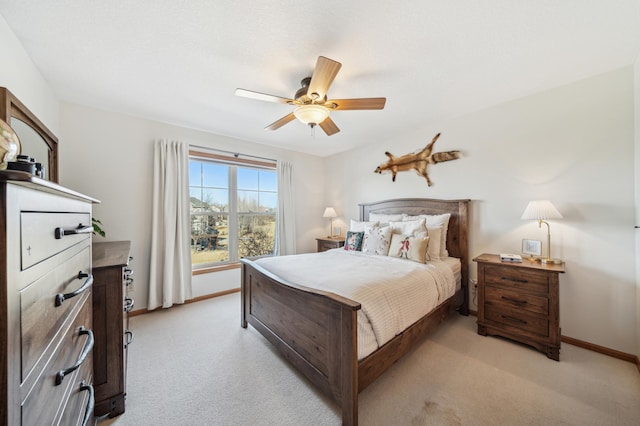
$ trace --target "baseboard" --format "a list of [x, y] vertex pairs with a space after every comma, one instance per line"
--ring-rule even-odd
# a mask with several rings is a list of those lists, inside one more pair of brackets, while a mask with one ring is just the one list
[[[240, 288], [232, 289], [219, 292], [196, 297], [188, 300], [183, 303], [188, 304], [193, 303], [226, 295], [239, 292]], [[155, 311], [163, 308], [158, 308], [150, 310], [146, 309], [135, 310], [129, 313], [129, 316], [135, 316]]]
[[640, 372], [640, 362], [637, 356], [605, 347], [584, 341], [563, 335], [562, 334], [561, 339], [562, 342], [603, 354], [635, 364]]

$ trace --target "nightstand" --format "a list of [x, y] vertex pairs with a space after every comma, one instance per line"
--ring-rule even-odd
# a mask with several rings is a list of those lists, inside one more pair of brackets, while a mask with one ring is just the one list
[[331, 249], [343, 247], [345, 242], [344, 237], [323, 237], [321, 238], [316, 238], [317, 242], [317, 252], [323, 252]]
[[529, 345], [545, 353], [549, 358], [559, 361], [561, 338], [559, 322], [559, 274], [564, 272], [564, 264], [546, 265], [526, 260], [519, 262], [502, 262], [497, 254], [483, 254], [473, 259], [478, 265], [478, 283], [477, 291], [478, 299], [477, 332], [481, 335], [499, 335]]

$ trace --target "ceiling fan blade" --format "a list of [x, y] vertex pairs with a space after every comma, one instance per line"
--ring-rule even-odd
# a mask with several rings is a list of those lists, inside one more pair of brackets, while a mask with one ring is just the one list
[[330, 136], [340, 131], [340, 130], [330, 117], [327, 117], [326, 119], [322, 121], [319, 125], [325, 133], [329, 136]]
[[314, 100], [320, 100], [324, 98], [329, 88], [341, 67], [341, 63], [319, 55], [307, 92], [307, 96]]
[[265, 130], [276, 130], [295, 119], [293, 112], [283, 117], [271, 124], [266, 127], [265, 126]]
[[235, 95], [253, 99], [277, 103], [288, 104], [292, 104], [294, 101], [291, 99], [281, 97], [248, 90], [239, 88], [235, 90]]
[[[367, 98], [345, 99], [338, 99], [328, 100], [325, 104], [325, 106], [331, 109], [338, 110], [370, 110], [383, 109], [386, 102], [386, 98], [382, 97], [380, 98]], [[337, 105], [334, 108], [333, 105]]]

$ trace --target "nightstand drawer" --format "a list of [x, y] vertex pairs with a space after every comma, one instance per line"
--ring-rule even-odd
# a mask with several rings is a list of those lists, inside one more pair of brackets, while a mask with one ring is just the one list
[[321, 252], [337, 248], [340, 248], [344, 246], [344, 239], [330, 238], [316, 238], [317, 242], [317, 252]]
[[520, 292], [536, 293], [543, 294], [548, 294], [549, 290], [549, 274], [530, 269], [511, 267], [507, 268], [500, 266], [487, 265], [484, 269], [484, 281], [487, 286], [494, 285], [500, 286]]
[[549, 300], [545, 297], [536, 296], [508, 290], [496, 287], [488, 286], [485, 289], [485, 300], [487, 304], [508, 306], [514, 308], [537, 313], [547, 316], [549, 312]]
[[520, 330], [531, 332], [545, 337], [549, 336], [549, 322], [546, 318], [542, 318], [519, 311], [508, 309], [488, 304], [485, 307], [485, 320], [495, 322], [502, 324], [512, 326]]

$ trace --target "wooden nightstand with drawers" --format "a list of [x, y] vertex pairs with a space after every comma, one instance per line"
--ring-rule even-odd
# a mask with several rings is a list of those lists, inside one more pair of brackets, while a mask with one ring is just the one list
[[559, 322], [559, 274], [564, 272], [564, 264], [546, 265], [525, 260], [521, 262], [501, 262], [498, 254], [483, 254], [473, 259], [478, 265], [478, 302], [477, 333], [483, 335], [499, 335], [532, 346], [546, 354], [549, 358], [559, 361], [561, 338]]
[[345, 237], [324, 237], [322, 238], [316, 238], [317, 242], [317, 252], [323, 252], [331, 249], [343, 247], [345, 242]]

